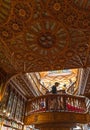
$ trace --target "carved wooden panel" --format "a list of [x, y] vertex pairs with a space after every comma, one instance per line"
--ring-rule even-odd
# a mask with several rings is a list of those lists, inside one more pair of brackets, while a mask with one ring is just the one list
[[77, 1], [71, 0], [55, 0], [49, 0], [45, 1], [39, 0], [40, 1], [32, 0], [24, 0], [20, 1], [16, 0], [8, 0], [10, 1], [4, 0], [0, 0], [0, 65], [5, 71], [9, 73], [24, 72], [32, 72], [38, 71], [68, 68], [75, 68], [79, 67], [90, 66], [90, 39], [89, 41], [90, 33], [90, 15], [89, 10], [90, 4], [89, 0], [81, 0]]
[[87, 114], [80, 114], [76, 113], [64, 112], [45, 112], [47, 113], [43, 112], [45, 113], [39, 113], [33, 114], [29, 116], [25, 117], [25, 123], [26, 125], [35, 124], [39, 124], [43, 123], [41, 124], [52, 123], [66, 123], [64, 122], [71, 123], [84, 123], [82, 124], [89, 122], [90, 120], [89, 115]]

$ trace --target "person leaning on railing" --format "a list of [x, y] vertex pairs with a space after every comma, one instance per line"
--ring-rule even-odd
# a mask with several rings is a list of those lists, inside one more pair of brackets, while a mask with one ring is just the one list
[[55, 83], [52, 87], [52, 91], [51, 89], [52, 94], [57, 94], [57, 87], [58, 87], [60, 83], [56, 82]]

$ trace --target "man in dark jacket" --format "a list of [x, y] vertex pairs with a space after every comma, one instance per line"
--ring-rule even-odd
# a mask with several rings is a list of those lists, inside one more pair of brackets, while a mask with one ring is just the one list
[[60, 83], [56, 82], [55, 81], [55, 85], [52, 86], [52, 92], [51, 90], [52, 94], [56, 94], [57, 92], [57, 87], [58, 87]]

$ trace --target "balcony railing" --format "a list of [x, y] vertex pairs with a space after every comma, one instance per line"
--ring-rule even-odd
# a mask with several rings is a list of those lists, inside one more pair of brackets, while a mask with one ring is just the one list
[[27, 116], [33, 113], [38, 112], [55, 112], [53, 111], [62, 112], [62, 111], [65, 112], [63, 111], [67, 112], [65, 111], [70, 112], [84, 113], [88, 112], [87, 111], [85, 99], [85, 97], [78, 96], [74, 96], [66, 94], [50, 94], [42, 96], [41, 96], [33, 99], [29, 101], [28, 101], [27, 105], [26, 114]]

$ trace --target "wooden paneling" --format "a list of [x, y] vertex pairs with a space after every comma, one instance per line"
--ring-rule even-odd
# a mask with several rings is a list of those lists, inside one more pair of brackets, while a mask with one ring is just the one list
[[76, 113], [72, 112], [74, 113], [64, 112], [45, 112], [43, 113], [35, 113], [31, 115], [26, 117], [25, 120], [25, 124], [27, 125], [34, 124], [38, 124], [53, 123], [67, 123], [65, 122], [70, 123], [81, 123], [82, 124], [90, 122], [90, 115], [89, 117], [88, 113], [84, 114], [80, 114]]

